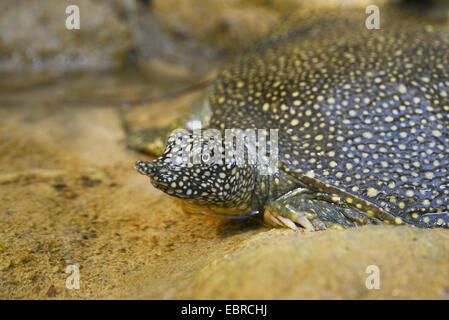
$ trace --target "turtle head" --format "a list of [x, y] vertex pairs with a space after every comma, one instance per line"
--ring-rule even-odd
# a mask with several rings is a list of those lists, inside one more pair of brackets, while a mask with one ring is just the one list
[[184, 207], [187, 211], [193, 212], [226, 215], [247, 215], [253, 211], [251, 207], [256, 175], [253, 165], [238, 165], [235, 161], [225, 162], [225, 145], [218, 139], [202, 139], [196, 144], [193, 133], [183, 130], [179, 131], [186, 131], [181, 135], [171, 135], [162, 156], [153, 161], [137, 161], [133, 167], [140, 173], [149, 177], [153, 186], [170, 195], [182, 199]]

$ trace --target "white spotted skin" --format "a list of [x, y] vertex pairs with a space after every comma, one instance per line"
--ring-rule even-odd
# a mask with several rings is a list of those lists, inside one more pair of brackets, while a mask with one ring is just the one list
[[364, 16], [342, 11], [329, 17], [314, 16], [291, 29], [292, 23], [287, 23], [288, 32], [280, 32], [228, 65], [215, 82], [210, 97], [213, 114], [210, 126], [225, 128], [233, 127], [279, 129], [279, 150], [281, 166], [288, 173], [313, 188], [343, 195], [354, 204], [390, 223], [403, 222], [419, 225], [419, 217], [429, 213], [449, 213], [449, 32], [447, 27], [422, 21], [383, 12], [383, 28], [374, 32], [362, 27]]
[[[154, 186], [172, 196], [183, 199], [196, 207], [210, 208], [214, 207], [214, 212], [219, 214], [238, 215], [250, 214], [253, 210], [253, 194], [257, 181], [257, 177], [254, 166], [238, 166], [235, 162], [227, 163], [223, 161], [219, 163], [194, 163], [193, 158], [185, 159], [185, 161], [176, 161], [184, 156], [182, 147], [193, 146], [193, 135], [186, 131], [185, 145], [177, 144], [175, 138], [170, 137], [164, 152], [159, 158], [153, 161], [138, 161], [134, 166], [139, 173], [149, 176]], [[208, 141], [204, 141], [198, 147], [203, 149]], [[194, 150], [188, 155], [192, 156], [201, 150]]]
[[[184, 138], [179, 140], [173, 135], [169, 138], [164, 153], [154, 161], [137, 161], [134, 166], [139, 173], [149, 176], [153, 186], [172, 196], [183, 199], [186, 203], [184, 207], [189, 211], [222, 215], [243, 216], [262, 212], [266, 203], [286, 193], [292, 188], [299, 186], [299, 181], [283, 172], [279, 171], [272, 175], [260, 175], [256, 165], [237, 164], [235, 160], [230, 162], [206, 163], [202, 161], [196, 165], [191, 157], [184, 162], [175, 161], [186, 155], [182, 151], [190, 148], [194, 139], [192, 133], [186, 132]], [[210, 143], [204, 139], [189, 155], [190, 157], [201, 152]], [[222, 159], [225, 159], [225, 150], [231, 146], [224, 140], [222, 144]]]
[[[149, 174], [155, 186], [174, 196], [190, 199], [208, 206], [260, 208], [273, 199], [299, 186], [307, 185], [310, 189], [330, 194], [330, 198], [362, 210], [368, 215], [392, 224], [408, 223], [426, 227], [439, 226], [448, 227], [449, 197], [449, 33], [447, 27], [382, 10], [382, 30], [368, 30], [364, 28], [365, 18], [364, 12], [340, 10], [331, 13], [315, 14], [298, 22], [293, 19], [273, 32], [273, 36], [236, 58], [224, 68], [212, 85], [208, 97], [211, 113], [209, 127], [221, 130], [233, 128], [279, 129], [279, 172], [277, 176], [261, 177], [249, 166], [241, 169], [238, 180], [234, 173], [221, 167], [201, 167], [199, 174], [195, 175], [196, 168], [168, 169], [168, 174]], [[169, 187], [160, 181], [169, 176], [177, 181], [186, 177], [189, 182], [182, 187]], [[159, 169], [165, 166], [167, 151], [155, 163]], [[222, 192], [228, 184], [226, 195]]]

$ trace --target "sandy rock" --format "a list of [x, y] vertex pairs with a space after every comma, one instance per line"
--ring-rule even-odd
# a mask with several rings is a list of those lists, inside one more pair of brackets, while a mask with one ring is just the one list
[[[374, 299], [378, 298], [399, 299], [449, 299], [449, 233], [445, 230], [424, 230], [407, 227], [371, 226], [358, 229], [310, 233], [303, 234], [288, 230], [276, 230], [260, 233], [241, 243], [236, 249], [216, 260], [202, 269], [179, 297], [190, 299]], [[364, 283], [372, 271], [366, 274], [366, 268], [372, 265], [378, 266], [380, 273], [380, 288], [369, 290]]]

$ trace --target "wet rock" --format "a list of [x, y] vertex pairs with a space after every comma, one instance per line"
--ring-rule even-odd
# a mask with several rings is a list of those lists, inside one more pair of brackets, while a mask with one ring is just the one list
[[[203, 76], [219, 65], [231, 54], [240, 52], [265, 35], [286, 15], [313, 5], [335, 6], [341, 4], [339, 0], [306, 2], [298, 0], [281, 1], [277, 0], [262, 1], [246, 0], [225, 1], [217, 0], [188, 0], [184, 1], [170, 0], [141, 1], [137, 0], [114, 1], [74, 0], [70, 4], [80, 7], [80, 30], [68, 30], [65, 23], [68, 16], [65, 11], [68, 4], [51, 0], [33, 1], [5, 0], [0, 5], [0, 73], [7, 75], [7, 84], [14, 80], [16, 85], [22, 86], [51, 81], [54, 77], [68, 72], [113, 70], [125, 68], [147, 74], [163, 72], [172, 76], [186, 78], [196, 75]], [[360, 4], [360, 0], [345, 1], [346, 5]]]
[[[160, 1], [154, 1], [155, 15], [159, 21], [164, 21], [164, 26], [170, 33], [181, 35], [191, 38], [202, 43], [206, 43], [219, 50], [227, 52], [236, 52], [240, 51], [264, 35], [278, 22], [281, 17], [278, 7], [271, 6], [268, 1], [255, 1], [241, 0], [237, 1], [203, 0], [192, 0], [179, 2], [175, 0], [164, 0]], [[298, 7], [298, 3], [290, 5], [290, 9], [293, 7]]]
[[191, 38], [179, 38], [177, 34], [164, 27], [166, 19], [155, 19], [153, 6], [148, 6], [141, 1], [134, 0], [101, 2], [90, 0], [74, 0], [69, 4], [78, 6], [80, 11], [80, 30], [68, 30], [65, 23], [68, 16], [65, 11], [68, 4], [51, 0], [18, 2], [13, 0], [0, 3], [0, 72], [4, 75], [0, 81], [0, 85], [10, 90], [54, 81], [55, 77], [69, 73], [125, 70], [142, 74], [163, 74], [186, 81], [193, 76], [204, 76], [221, 61], [219, 55], [207, 44], [203, 44]]
[[68, 15], [64, 12], [68, 3], [57, 1], [43, 0], [41, 1], [3, 1], [0, 7], [0, 72], [35, 72], [46, 71], [52, 74], [76, 70], [101, 70], [122, 65], [125, 57], [131, 46], [128, 29], [124, 20], [107, 3], [89, 0], [74, 0], [70, 4], [79, 6], [80, 12], [80, 30], [67, 30], [65, 22]]

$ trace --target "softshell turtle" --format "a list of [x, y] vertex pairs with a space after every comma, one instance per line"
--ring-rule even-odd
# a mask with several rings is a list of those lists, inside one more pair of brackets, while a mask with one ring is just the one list
[[[270, 225], [310, 230], [359, 226], [370, 223], [407, 224], [420, 227], [449, 227], [449, 34], [447, 25], [432, 23], [400, 13], [380, 10], [381, 30], [365, 28], [366, 13], [361, 9], [311, 14], [306, 18], [288, 20], [269, 37], [237, 57], [222, 70], [210, 87], [202, 110], [183, 120], [189, 130], [195, 121], [201, 121], [202, 129], [215, 128], [224, 134], [225, 129], [276, 129], [278, 134], [277, 146], [269, 146], [278, 152], [277, 170], [262, 175], [253, 163], [238, 164], [235, 160], [222, 163], [180, 163], [181, 146], [197, 155], [204, 149], [210, 150], [211, 140], [203, 139], [197, 147], [193, 146], [193, 133], [189, 131], [190, 139], [170, 138], [162, 155], [154, 161], [138, 161], [134, 166], [140, 173], [149, 176], [154, 186], [173, 196], [183, 199], [190, 210], [228, 215], [249, 215], [259, 212]], [[129, 144], [143, 151], [150, 149], [149, 137], [153, 131], [142, 131], [129, 137]], [[220, 144], [222, 153], [234, 144], [225, 141]]]

